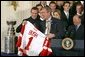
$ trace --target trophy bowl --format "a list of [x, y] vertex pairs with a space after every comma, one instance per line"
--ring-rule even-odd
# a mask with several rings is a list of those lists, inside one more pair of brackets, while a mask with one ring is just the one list
[[7, 21], [7, 24], [9, 25], [12, 24], [10, 25], [15, 25], [16, 23], [16, 21]]

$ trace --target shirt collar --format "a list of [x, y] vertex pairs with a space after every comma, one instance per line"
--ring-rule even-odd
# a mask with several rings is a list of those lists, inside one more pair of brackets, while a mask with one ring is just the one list
[[40, 17], [40, 20], [43, 21], [44, 21], [44, 19]]
[[51, 17], [52, 19], [51, 15], [48, 19], [48, 20], [45, 21], [51, 21]]
[[78, 29], [80, 27], [81, 23], [75, 26], [77, 26]]
[[67, 15], [69, 12], [70, 11], [65, 11], [63, 12]]
[[78, 29], [79, 27], [81, 24], [81, 23], [77, 25]]

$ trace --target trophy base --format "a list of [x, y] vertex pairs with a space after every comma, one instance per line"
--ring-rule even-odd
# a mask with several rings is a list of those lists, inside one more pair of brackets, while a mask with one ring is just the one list
[[17, 54], [13, 53], [7, 53], [1, 52], [1, 56], [19, 56]]

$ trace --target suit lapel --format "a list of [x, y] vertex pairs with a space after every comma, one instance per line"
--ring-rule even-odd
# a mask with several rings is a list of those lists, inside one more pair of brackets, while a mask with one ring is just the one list
[[46, 27], [46, 21], [42, 21], [41, 23], [41, 27], [44, 34]]
[[50, 32], [53, 33], [56, 27], [56, 24], [54, 19], [53, 18], [52, 16], [51, 21], [51, 27]]
[[77, 30], [77, 31], [81, 30], [82, 25], [80, 25]]
[[64, 12], [63, 10], [63, 15], [67, 21], [67, 17], [65, 13]]

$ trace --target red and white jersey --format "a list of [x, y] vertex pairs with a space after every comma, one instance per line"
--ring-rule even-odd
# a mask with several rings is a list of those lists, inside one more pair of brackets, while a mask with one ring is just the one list
[[20, 34], [19, 33], [17, 44], [16, 44], [18, 48], [18, 55], [21, 56], [25, 56], [23, 55], [30, 56], [48, 56], [51, 52], [52, 54], [52, 51], [50, 47], [50, 42], [49, 38], [48, 38], [41, 32], [37, 29], [28, 21], [27, 22], [24, 26], [23, 24], [22, 27]]

